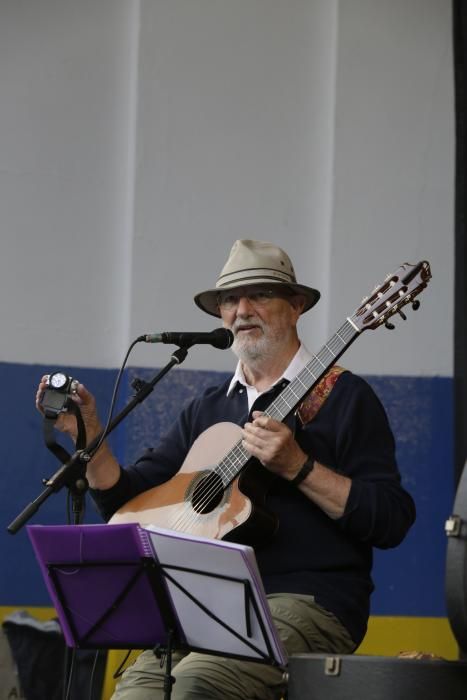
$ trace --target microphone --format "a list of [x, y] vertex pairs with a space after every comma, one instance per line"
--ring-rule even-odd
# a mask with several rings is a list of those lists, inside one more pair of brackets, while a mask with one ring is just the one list
[[187, 348], [197, 344], [208, 344], [220, 349], [227, 349], [232, 345], [234, 338], [232, 331], [224, 328], [218, 328], [210, 332], [166, 332], [151, 334], [140, 336], [138, 340], [149, 343], [157, 343], [172, 344]]

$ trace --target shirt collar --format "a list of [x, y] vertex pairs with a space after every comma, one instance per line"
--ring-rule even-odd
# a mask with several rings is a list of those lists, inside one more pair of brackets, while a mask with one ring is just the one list
[[[273, 385], [274, 386], [284, 380], [291, 382], [312, 358], [311, 354], [306, 347], [302, 343], [283, 374], [279, 377]], [[227, 396], [231, 395], [238, 383], [247, 389], [249, 402], [252, 403], [251, 398], [265, 392], [259, 392], [246, 381], [240, 360], [238, 361], [235, 372], [229, 385], [227, 392]]]

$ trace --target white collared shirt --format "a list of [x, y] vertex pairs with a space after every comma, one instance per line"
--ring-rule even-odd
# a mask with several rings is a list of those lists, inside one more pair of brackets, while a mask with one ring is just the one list
[[[272, 386], [275, 386], [285, 379], [289, 382], [293, 380], [298, 374], [312, 359], [312, 355], [302, 343], [297, 352], [284, 372], [276, 381]], [[249, 412], [256, 399], [267, 390], [259, 392], [254, 386], [252, 386], [246, 381], [240, 360], [238, 361], [235, 373], [232, 378], [227, 391], [227, 397], [231, 394], [238, 382], [247, 390], [248, 406]]]

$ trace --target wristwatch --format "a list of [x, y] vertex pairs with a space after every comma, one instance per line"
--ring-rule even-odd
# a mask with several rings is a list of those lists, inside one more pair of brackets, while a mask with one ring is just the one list
[[290, 482], [292, 485], [297, 486], [304, 481], [308, 474], [312, 472], [314, 468], [314, 460], [310, 455], [297, 474]]

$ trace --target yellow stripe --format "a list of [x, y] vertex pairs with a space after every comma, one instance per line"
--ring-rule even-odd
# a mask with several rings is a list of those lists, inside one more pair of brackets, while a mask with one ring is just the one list
[[56, 610], [52, 607], [23, 606], [0, 606], [0, 623], [9, 615], [20, 610], [28, 612], [29, 614], [37, 619], [44, 621], [57, 618]]
[[[108, 657], [106, 671], [104, 679], [102, 696], [102, 700], [109, 700], [114, 690], [117, 681], [112, 677], [124, 660], [127, 653], [127, 651], [119, 650], [113, 650], [109, 652]], [[125, 663], [124, 668], [126, 668], [133, 663], [133, 662], [141, 651], [132, 650], [129, 658]]]
[[[361, 654], [383, 656], [396, 656], [402, 651], [413, 651], [431, 653], [448, 660], [455, 660], [459, 658], [458, 648], [447, 618], [371, 616], [369, 621], [368, 630], [365, 638], [356, 653]], [[102, 696], [102, 700], [109, 700], [115, 687], [114, 673], [125, 656], [126, 652], [121, 650], [113, 650], [109, 652]], [[19, 609], [24, 610], [39, 620], [46, 620], [56, 617], [56, 613], [53, 607], [36, 607], [0, 606], [0, 621], [13, 612]], [[127, 665], [139, 652], [133, 651]]]
[[394, 656], [403, 651], [415, 651], [433, 653], [445, 659], [454, 660], [459, 658], [458, 648], [447, 618], [395, 617], [371, 616], [369, 622], [368, 631], [356, 653], [361, 654]]

